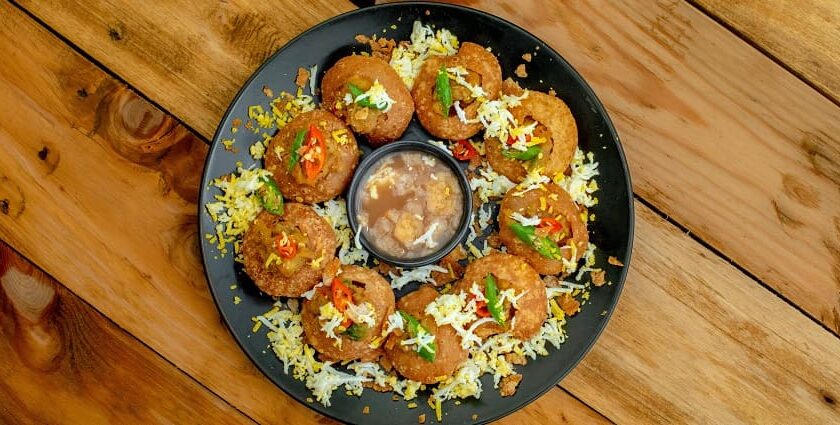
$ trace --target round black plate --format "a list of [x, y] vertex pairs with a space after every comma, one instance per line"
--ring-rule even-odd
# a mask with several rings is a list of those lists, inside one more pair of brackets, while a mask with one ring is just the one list
[[[339, 58], [365, 48], [354, 42], [356, 34], [377, 34], [402, 40], [408, 39], [414, 19], [451, 30], [460, 40], [490, 46], [499, 59], [505, 77], [512, 75], [524, 52], [537, 52], [528, 68], [529, 78], [519, 79], [523, 87], [546, 92], [552, 87], [571, 109], [577, 121], [580, 147], [594, 153], [600, 165], [598, 205], [591, 210], [598, 218], [590, 227], [591, 239], [599, 247], [598, 264], [606, 269], [611, 286], [593, 288], [590, 300], [579, 314], [569, 320], [567, 325], [568, 341], [560, 348], [517, 369], [525, 376], [515, 396], [501, 398], [488, 375], [483, 378], [484, 390], [480, 399], [465, 399], [459, 407], [450, 402], [444, 404], [444, 423], [481, 423], [497, 419], [524, 406], [552, 387], [574, 367], [591, 347], [605, 326], [619, 298], [627, 269], [606, 265], [607, 256], [614, 256], [629, 266], [633, 232], [633, 204], [629, 175], [617, 134], [601, 103], [580, 75], [553, 49], [521, 28], [494, 16], [464, 7], [426, 3], [399, 3], [371, 7], [341, 15], [312, 28], [291, 41], [263, 64], [245, 84], [228, 109], [216, 133], [205, 166], [199, 204], [200, 246], [206, 273], [213, 296], [225, 322], [242, 348], [263, 373], [292, 397], [325, 415], [350, 423], [416, 423], [419, 414], [426, 414], [427, 421], [434, 420], [434, 413], [426, 404], [426, 394], [420, 395], [417, 409], [407, 409], [405, 401], [392, 401], [391, 394], [365, 391], [362, 397], [346, 396], [341, 388], [333, 394], [330, 407], [305, 402], [311, 395], [302, 383], [283, 373], [282, 365], [270, 350], [263, 330], [252, 335], [252, 317], [269, 310], [274, 300], [259, 293], [250, 280], [234, 263], [230, 254], [222, 258], [203, 236], [213, 232], [213, 223], [203, 207], [218, 192], [209, 186], [212, 179], [236, 170], [236, 161], [242, 161], [246, 167], [255, 163], [246, 148], [261, 137], [242, 129], [235, 135], [230, 132], [233, 118], [246, 117], [249, 105], [260, 104], [267, 109], [268, 101], [261, 89], [269, 85], [277, 94], [281, 90], [294, 91], [294, 77], [299, 66], [318, 65], [319, 75]], [[431, 139], [414, 119], [403, 139], [414, 140]], [[236, 137], [237, 154], [225, 151], [220, 140]], [[370, 414], [362, 414], [363, 406], [370, 406]], [[234, 296], [241, 297], [241, 303], [234, 305]]]

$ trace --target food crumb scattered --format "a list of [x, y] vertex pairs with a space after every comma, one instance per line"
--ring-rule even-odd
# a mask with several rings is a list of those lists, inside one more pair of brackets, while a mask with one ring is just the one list
[[269, 98], [274, 98], [274, 94], [271, 88], [267, 86], [263, 86], [262, 91], [265, 96]]
[[566, 315], [571, 316], [575, 315], [576, 313], [580, 311], [580, 302], [571, 295], [567, 293], [563, 293], [559, 298], [559, 305], [560, 307]]
[[399, 401], [399, 397], [397, 395], [393, 395], [392, 397], [392, 401]]
[[625, 266], [624, 265], [624, 263], [619, 260], [614, 256], [609, 256], [608, 258], [608, 262], [609, 264], [621, 267]]
[[428, 16], [430, 15], [430, 12], [428, 9], [424, 11], [424, 13], [427, 17]]
[[475, 421], [478, 419], [478, 414], [473, 414], [471, 417], [472, 420]]
[[229, 290], [233, 290], [237, 289], [238, 286], [235, 284], [231, 285], [229, 288], [231, 289]]
[[526, 62], [530, 63], [532, 59], [532, 54], [530, 53], [525, 53], [522, 55], [522, 59]]
[[235, 305], [237, 305], [241, 303], [242, 299], [238, 296], [234, 296], [233, 301]]
[[232, 127], [237, 128], [235, 127], [239, 127], [242, 123], [242, 121], [240, 118], [236, 118], [232, 120]]
[[418, 417], [418, 423], [421, 424], [425, 424], [426, 420], [426, 415], [424, 414], [420, 414]]
[[521, 78], [525, 78], [528, 76], [525, 65], [526, 64], [522, 63], [517, 66], [514, 72], [517, 76]]
[[550, 88], [548, 92], [549, 95], [552, 96], [556, 96], [557, 93], [556, 92], [553, 88]]
[[306, 400], [307, 403], [313, 403], [314, 401], [311, 397], [307, 397]]
[[500, 395], [503, 397], [507, 397], [511, 396], [515, 394], [519, 384], [522, 379], [523, 375], [517, 373], [505, 377], [501, 379], [500, 388]]
[[592, 285], [598, 287], [602, 286], [606, 282], [605, 277], [605, 271], [601, 269], [596, 270], [591, 270], [590, 275]]
[[295, 84], [299, 87], [305, 87], [310, 77], [310, 74], [308, 69], [299, 66], [295, 80]]
[[370, 412], [370, 407], [368, 406], [364, 406], [362, 410], [362, 413], [365, 414], [369, 414]]
[[417, 407], [418, 406], [417, 403], [413, 402], [411, 402], [407, 404], [407, 406], [409, 409], [413, 409]]

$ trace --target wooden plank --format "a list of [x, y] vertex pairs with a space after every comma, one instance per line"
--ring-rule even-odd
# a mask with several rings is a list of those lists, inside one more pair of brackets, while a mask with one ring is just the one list
[[560, 388], [555, 388], [542, 396], [524, 409], [518, 411], [494, 423], [500, 425], [541, 424], [566, 425], [583, 424], [581, 425], [608, 424], [612, 422], [576, 399]]
[[[193, 114], [193, 119], [188, 124], [206, 136], [212, 135], [223, 113], [243, 82], [267, 58], [290, 39], [324, 19], [355, 8], [348, 0], [316, 0], [286, 4], [265, 1], [221, 2], [179, 0], [162, 2], [135, 2], [115, 0], [87, 1], [61, 0], [38, 3], [21, 2], [24, 7], [50, 9], [41, 18], [49, 17], [58, 21], [48, 23], [63, 35], [69, 35], [63, 27], [80, 25], [89, 26], [70, 39], [107, 68], [119, 71], [120, 76], [143, 93], [154, 93], [154, 100], [166, 110], [179, 117]], [[128, 64], [145, 64], [141, 67], [124, 66]]]
[[0, 415], [5, 423], [67, 423], [69, 419], [77, 423], [187, 423], [199, 417], [211, 418], [214, 423], [252, 423], [249, 419], [168, 363], [8, 247], [0, 241], [0, 359]]
[[[198, 256], [195, 216], [199, 174], [207, 149], [201, 140], [79, 56], [8, 4], [0, 4], [0, 17], [6, 25], [0, 31], [0, 55], [10, 60], [0, 71], [0, 142], [5, 148], [0, 163], [0, 236], [50, 270], [71, 288], [132, 334], [247, 414], [261, 422], [332, 423], [292, 400], [265, 379], [242, 353], [222, 325], [207, 288]], [[531, 418], [549, 418], [558, 410], [573, 423], [596, 421], [599, 415], [557, 387], [519, 414]]]
[[[630, 164], [637, 193], [837, 333], [840, 328], [840, 194], [836, 187], [840, 182], [840, 109], [759, 52], [683, 1], [630, 0], [589, 2], [518, 2], [516, 6], [493, 0], [475, 0], [466, 3], [511, 20], [552, 44], [584, 75], [607, 106], [619, 130]], [[170, 80], [194, 75], [193, 68], [173, 68], [174, 78], [145, 78], [145, 74], [160, 76], [159, 61], [144, 56], [164, 46], [189, 46], [194, 33], [204, 35], [218, 24], [201, 6], [165, 9], [161, 6], [66, 1], [64, 9], [39, 0], [24, 0], [26, 8], [205, 135], [210, 135], [235, 86], [244, 80], [216, 74], [231, 67], [229, 54], [219, 51], [218, 33], [210, 37], [210, 47], [197, 56], [214, 78], [200, 78], [187, 85], [171, 84]], [[131, 23], [130, 38], [114, 40], [105, 35], [114, 22]], [[258, 49], [262, 45], [246, 34], [236, 39], [238, 44]], [[220, 98], [197, 106], [190, 98], [197, 93]], [[242, 10], [260, 10], [260, 2], [249, 2]], [[242, 77], [239, 64], [232, 73]], [[191, 23], [185, 28], [172, 22]]]
[[[195, 205], [164, 189], [159, 171], [130, 162], [116, 154], [108, 130], [88, 126], [113, 83], [88, 63], [64, 51], [57, 53], [55, 40], [29, 28], [13, 16], [5, 17], [0, 56], [15, 59], [0, 71], [0, 141], [7, 151], [0, 158], [0, 167], [6, 175], [0, 198], [9, 201], [0, 217], [0, 236], [28, 255], [120, 325], [258, 421], [272, 421], [281, 416], [293, 422], [310, 420], [311, 416], [260, 377], [222, 328], [206, 289], [195, 246]], [[778, 422], [794, 417], [806, 422], [827, 423], [840, 421], [835, 401], [840, 393], [840, 341], [703, 248], [638, 202], [638, 231], [632, 274], [615, 319], [594, 350], [562, 384], [611, 419], [637, 422], [694, 420], [699, 422], [732, 419]], [[84, 101], [73, 100], [80, 84], [89, 89]], [[537, 416], [552, 418], [553, 406], [546, 406]], [[62, 81], [64, 75], [83, 76], [83, 80]], [[38, 157], [47, 142], [51, 153]]]
[[594, 349], [560, 385], [616, 423], [840, 423], [840, 339], [812, 321], [679, 231], [652, 211], [637, 203], [636, 235], [632, 265], [621, 301], [606, 331]]
[[553, 3], [522, 2], [516, 8], [494, 0], [481, 0], [468, 3], [526, 27], [560, 51], [584, 76], [606, 104], [619, 130], [631, 169], [635, 192], [836, 332], [840, 329], [840, 193], [840, 108], [750, 46], [685, 2], [641, 0]]
[[840, 25], [840, 3], [833, 0], [742, 0], [738, 1], [716, 0], [687, 0], [724, 23], [817, 88], [836, 102], [840, 103]]

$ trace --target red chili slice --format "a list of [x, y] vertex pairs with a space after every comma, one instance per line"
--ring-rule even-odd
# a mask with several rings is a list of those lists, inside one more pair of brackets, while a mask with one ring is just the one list
[[478, 156], [480, 154], [473, 145], [467, 140], [458, 140], [452, 148], [453, 155], [456, 159], [461, 160], [470, 160]]

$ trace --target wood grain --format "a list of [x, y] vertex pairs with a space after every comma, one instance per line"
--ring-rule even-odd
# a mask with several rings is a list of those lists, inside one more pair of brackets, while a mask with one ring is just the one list
[[840, 3], [833, 0], [742, 0], [738, 1], [716, 0], [688, 0], [721, 21], [819, 89], [836, 102], [840, 103], [840, 14]]
[[[252, 366], [222, 325], [207, 288], [198, 256], [194, 196], [198, 191], [198, 177], [207, 151], [200, 139], [78, 55], [8, 4], [0, 4], [0, 18], [6, 25], [0, 29], [0, 56], [14, 59], [0, 69], [0, 144], [5, 148], [0, 163], [0, 237], [30, 256], [114, 321], [249, 416], [263, 423], [332, 423], [283, 394]], [[550, 418], [558, 412], [571, 423], [590, 423], [604, 418], [557, 387], [518, 415], [530, 418]], [[75, 378], [84, 381], [95, 378], [81, 370]], [[26, 388], [15, 380], [8, 393]], [[145, 399], [126, 397], [125, 403], [145, 403]], [[179, 185], [190, 195], [183, 197]]]
[[[220, 325], [200, 269], [196, 251], [195, 206], [161, 185], [161, 172], [121, 158], [106, 140], [88, 125], [108, 89], [119, 86], [79, 57], [58, 48], [55, 40], [5, 8], [0, 55], [16, 59], [0, 71], [0, 140], [7, 151], [0, 158], [0, 168], [7, 175], [3, 198], [9, 200], [9, 214], [0, 214], [0, 236], [35, 260], [113, 320], [259, 422], [282, 418], [298, 423], [318, 419], [281, 394], [255, 371]], [[810, 422], [835, 422], [840, 419], [833, 401], [838, 397], [840, 341], [703, 248], [637, 202], [638, 228], [633, 270], [615, 319], [593, 351], [563, 384], [612, 419], [639, 422], [668, 421], [784, 420], [794, 416]], [[46, 162], [37, 154], [47, 142], [61, 161]], [[551, 418], [555, 407], [540, 399], [538, 417]], [[73, 97], [82, 85], [92, 94], [81, 101]], [[78, 78], [67, 83], [66, 74]]]
[[[840, 141], [840, 109], [787, 71], [682, 0], [639, 0], [563, 2], [477, 0], [460, 2], [507, 18], [531, 31], [560, 51], [585, 77], [608, 107], [621, 135], [630, 164], [635, 192], [834, 331], [840, 330]], [[231, 94], [266, 51], [257, 33], [229, 32], [239, 49], [262, 51], [251, 61], [232, 58], [215, 32], [221, 27], [207, 6], [178, 8], [89, 1], [63, 2], [64, 9], [40, 0], [24, 0], [23, 6], [206, 136], [210, 135]], [[201, 62], [204, 75], [197, 75], [193, 65], [162, 70], [174, 57], [187, 56]], [[260, 2], [242, 2], [233, 15], [262, 10]], [[209, 47], [195, 54], [191, 41], [199, 35], [209, 37]], [[319, 13], [305, 5], [307, 23], [329, 16], [332, 9]], [[117, 41], [105, 33], [119, 22], [126, 27]], [[162, 47], [173, 51], [155, 55]]]
[[87, 27], [69, 39], [112, 71], [117, 69], [120, 76], [143, 93], [154, 94], [154, 101], [177, 117], [193, 116], [188, 124], [206, 137], [213, 133], [229, 103], [247, 77], [267, 58], [290, 39], [324, 19], [355, 8], [348, 0], [313, 0], [285, 4], [265, 1], [212, 1], [198, 2], [186, 0], [159, 2], [137, 2], [114, 0], [83, 1], [60, 0], [39, 3], [20, 2], [24, 7], [41, 12], [40, 18], [50, 18], [48, 24], [67, 37], [71, 34], [69, 29], [81, 25]]
[[686, 236], [653, 212], [637, 203], [636, 235], [632, 265], [621, 301], [606, 331], [584, 361], [562, 382], [562, 386], [616, 423], [840, 423], [840, 339], [821, 327]]
[[840, 329], [840, 140], [840, 109], [786, 70], [683, 1], [624, 0], [616, 1], [545, 3], [532, 0], [519, 2], [516, 7], [493, 0], [460, 2], [494, 13], [524, 27], [551, 44], [581, 72], [607, 106], [621, 136], [631, 170], [635, 192], [836, 332]]
[[252, 423], [250, 420], [151, 351], [48, 276], [0, 242], [0, 359], [0, 415], [3, 423], [163, 423], [186, 423], [201, 417], [209, 418], [213, 423]]

